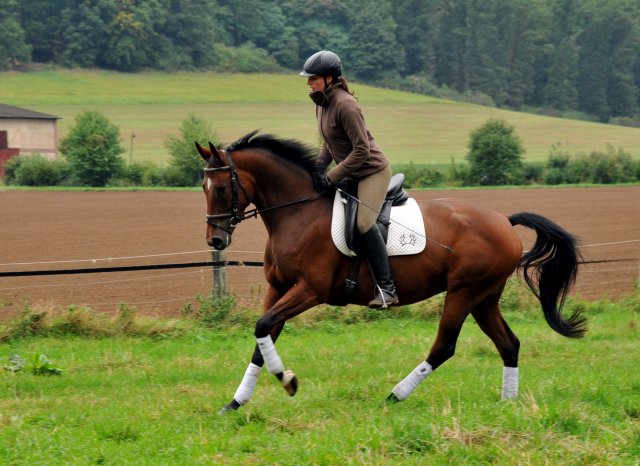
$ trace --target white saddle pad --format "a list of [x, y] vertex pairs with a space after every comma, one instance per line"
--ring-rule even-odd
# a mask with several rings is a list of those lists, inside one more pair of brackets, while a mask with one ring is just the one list
[[[388, 233], [387, 248], [389, 256], [418, 254], [424, 250], [426, 243], [424, 224], [421, 211], [415, 199], [409, 198], [405, 204], [392, 207], [390, 216], [391, 220]], [[348, 256], [357, 256], [354, 252], [348, 249], [345, 237], [345, 218], [344, 207], [340, 193], [336, 191], [334, 202], [331, 232], [333, 241], [338, 250]], [[362, 205], [358, 208], [367, 208]]]

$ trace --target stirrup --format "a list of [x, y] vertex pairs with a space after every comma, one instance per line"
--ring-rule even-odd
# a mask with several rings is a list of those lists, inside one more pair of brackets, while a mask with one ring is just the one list
[[371, 308], [379, 308], [384, 309], [390, 306], [398, 304], [399, 302], [395, 289], [391, 291], [384, 290], [378, 286], [376, 288], [377, 291], [375, 295], [373, 300], [367, 305]]

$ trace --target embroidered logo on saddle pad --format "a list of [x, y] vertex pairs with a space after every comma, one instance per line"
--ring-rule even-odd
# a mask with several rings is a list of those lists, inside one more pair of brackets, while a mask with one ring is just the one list
[[[424, 224], [421, 211], [415, 199], [409, 198], [405, 204], [392, 207], [390, 216], [391, 220], [387, 241], [387, 249], [389, 256], [418, 254], [424, 250], [426, 243]], [[340, 252], [348, 256], [356, 256], [356, 254], [348, 248], [345, 238], [345, 212], [340, 193], [336, 191], [336, 196], [334, 200], [333, 213], [331, 231], [333, 242]], [[367, 208], [362, 206], [358, 208]]]

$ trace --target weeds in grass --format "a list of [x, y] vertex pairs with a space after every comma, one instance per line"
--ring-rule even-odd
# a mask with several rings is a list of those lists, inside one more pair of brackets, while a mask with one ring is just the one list
[[[0, 343], [33, 336], [58, 336], [75, 335], [94, 338], [129, 336], [151, 337], [158, 340], [192, 332], [199, 328], [214, 328], [218, 330], [241, 329], [252, 329], [262, 313], [261, 287], [252, 290], [252, 296], [248, 301], [240, 303], [233, 294], [223, 297], [197, 295], [197, 308], [189, 303], [181, 309], [182, 319], [164, 319], [138, 316], [136, 309], [123, 303], [119, 305], [118, 312], [113, 316], [101, 314], [89, 308], [72, 306], [62, 310], [51, 307], [33, 307], [28, 300], [21, 304], [21, 316], [0, 323]], [[383, 309], [371, 309], [362, 306], [350, 305], [345, 307], [326, 305], [317, 306], [291, 320], [288, 328], [310, 328], [321, 327], [330, 332], [332, 325], [339, 323], [350, 325], [359, 323], [393, 319], [436, 320], [442, 315], [446, 293], [441, 293], [425, 301], [410, 305]], [[581, 311], [587, 315], [596, 315], [624, 308], [633, 312], [640, 312], [640, 287], [636, 284], [631, 294], [621, 296], [616, 302], [607, 295], [597, 301], [589, 302], [577, 297], [568, 297], [563, 312], [569, 315], [576, 311]], [[540, 304], [531, 292], [517, 279], [510, 279], [504, 289], [500, 303], [502, 311], [524, 314], [541, 313]], [[639, 326], [633, 318], [628, 323], [629, 329], [634, 330]]]
[[23, 304], [20, 316], [0, 322], [0, 343], [35, 336], [67, 336], [74, 335], [93, 338], [102, 338], [124, 336], [140, 336], [157, 338], [163, 335], [169, 336], [178, 335], [197, 328], [197, 324], [187, 319], [163, 319], [137, 316], [136, 310], [122, 303], [115, 316], [101, 314], [89, 308], [83, 307], [70, 306], [64, 309], [58, 309], [54, 307], [41, 307], [34, 309], [28, 301]]
[[21, 371], [26, 366], [27, 362], [23, 358], [16, 354], [12, 354], [9, 358], [9, 365], [4, 366], [4, 369], [14, 373]]
[[434, 436], [433, 427], [430, 423], [416, 422], [398, 425], [394, 426], [393, 433], [394, 444], [390, 448], [390, 452], [405, 455], [412, 455], [429, 453], [435, 451], [437, 447], [437, 440]]
[[63, 370], [63, 369], [52, 363], [46, 355], [38, 351], [31, 359], [31, 364], [17, 354], [14, 354], [9, 357], [9, 365], [3, 367], [7, 370], [14, 373], [25, 370], [33, 375], [61, 375]]
[[116, 442], [135, 441], [140, 437], [140, 431], [128, 423], [115, 422], [112, 424], [100, 424], [95, 427], [95, 430], [98, 438], [102, 440], [108, 440]]

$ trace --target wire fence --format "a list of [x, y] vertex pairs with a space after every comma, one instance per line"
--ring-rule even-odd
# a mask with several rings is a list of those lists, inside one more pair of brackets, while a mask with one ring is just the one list
[[[39, 275], [59, 275], [119, 272], [197, 267], [201, 270], [193, 271], [168, 273], [110, 280], [98, 280], [86, 282], [20, 285], [21, 286], [0, 287], [0, 292], [42, 289], [67, 288], [72, 289], [91, 286], [98, 286], [165, 279], [171, 279], [205, 273], [215, 273], [229, 266], [262, 266], [263, 262], [247, 261], [208, 261], [203, 262], [105, 267], [99, 267], [79, 269], [27, 270], [0, 272], [0, 277], [21, 277]], [[639, 256], [613, 259], [602, 259], [586, 260], [581, 262], [582, 268], [579, 275], [586, 274], [590, 277], [602, 277], [601, 281], [578, 283], [575, 288], [605, 286], [621, 283], [632, 283], [636, 275], [631, 271], [638, 271], [637, 276], [640, 280], [640, 250]], [[105, 262], [110, 263], [120, 261], [201, 254], [211, 254], [211, 249], [205, 250], [102, 258], [0, 263], [0, 267], [17, 267], [80, 263], [100, 264]], [[587, 266], [596, 266], [600, 264], [626, 261], [638, 261], [639, 265], [635, 267], [626, 267], [589, 270], [583, 270]], [[195, 296], [157, 300], [149, 300], [126, 303], [132, 305], [156, 305], [180, 301], [184, 302], [193, 301]], [[636, 243], [640, 243], [640, 239], [581, 245], [580, 248], [592, 248]], [[226, 254], [257, 254], [264, 255], [264, 251], [229, 250]], [[84, 304], [88, 306], [117, 306], [120, 302], [96, 302]], [[606, 279], [607, 274], [624, 274], [626, 278]], [[241, 298], [255, 298], [254, 294], [235, 294]]]

